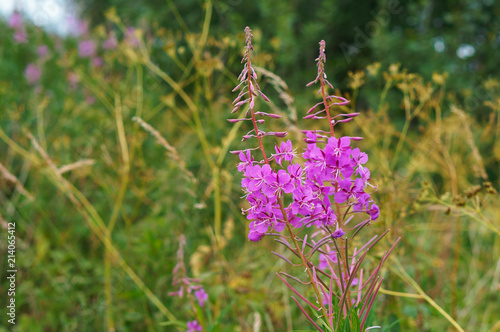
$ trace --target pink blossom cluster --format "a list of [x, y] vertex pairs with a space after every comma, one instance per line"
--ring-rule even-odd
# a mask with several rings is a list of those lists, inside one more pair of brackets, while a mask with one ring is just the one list
[[[363, 224], [378, 219], [379, 209], [366, 190], [369, 186], [370, 171], [364, 166], [369, 157], [358, 149], [351, 147], [351, 141], [363, 139], [358, 137], [335, 137], [333, 127], [338, 124], [350, 121], [360, 113], [341, 114], [331, 117], [328, 107], [345, 105], [350, 102], [346, 98], [325, 94], [325, 85], [332, 87], [324, 74], [325, 48], [324, 40], [320, 42], [320, 54], [318, 58], [318, 76], [309, 85], [321, 81], [320, 93], [323, 97], [323, 102], [318, 103], [308, 110], [306, 119], [329, 119], [330, 131], [305, 131], [307, 147], [303, 153], [298, 156], [290, 140], [275, 146], [276, 153], [267, 158], [261, 139], [266, 136], [285, 137], [287, 132], [265, 132], [259, 129], [257, 124], [263, 124], [263, 117], [279, 118], [279, 115], [254, 110], [257, 97], [270, 101], [260, 90], [257, 80], [257, 75], [251, 64], [250, 55], [253, 48], [251, 41], [251, 30], [246, 27], [246, 47], [243, 59], [244, 67], [238, 78], [240, 82], [234, 90], [241, 90], [237, 97], [233, 102], [234, 106], [232, 113], [236, 112], [244, 105], [249, 105], [244, 118], [229, 119], [230, 122], [251, 121], [254, 127], [242, 139], [257, 138], [259, 142], [258, 148], [232, 152], [239, 153], [240, 161], [237, 169], [244, 174], [241, 184], [250, 207], [243, 211], [250, 221], [248, 238], [252, 241], [258, 241], [269, 231], [281, 232], [288, 223], [295, 228], [314, 226], [320, 228], [324, 226], [334, 226], [335, 230], [333, 236], [338, 238], [345, 234], [340, 225], [345, 225], [356, 214], [367, 214]], [[263, 161], [254, 161], [251, 151], [261, 149]], [[269, 163], [275, 160], [279, 168], [275, 171]], [[288, 166], [284, 167], [283, 162], [288, 162]], [[319, 106], [324, 106], [318, 111]]]
[[10, 27], [14, 29], [14, 33], [13, 37], [14, 41], [18, 44], [27, 43], [28, 41], [23, 17], [19, 12], [15, 11], [10, 17], [8, 22]]
[[[254, 161], [250, 150], [240, 151], [240, 161], [237, 169], [245, 175], [241, 183], [251, 207], [244, 211], [251, 222], [248, 238], [253, 241], [258, 241], [267, 233], [272, 230], [280, 232], [284, 229], [287, 221], [295, 228], [313, 226], [336, 226], [339, 212], [352, 216], [364, 212], [367, 216], [366, 222], [378, 219], [379, 209], [366, 191], [369, 186], [370, 171], [364, 165], [369, 157], [358, 149], [350, 147], [352, 137], [329, 138], [322, 149], [319, 145], [319, 135], [309, 131], [307, 135], [307, 148], [302, 155], [304, 166], [301, 165], [290, 140], [275, 147], [276, 153], [268, 159], [273, 160], [281, 167], [276, 171], [268, 164]], [[277, 199], [289, 194], [289, 204], [284, 208], [286, 220]], [[339, 238], [343, 233], [339, 227], [336, 234]], [[284, 161], [288, 161], [286, 168], [282, 165]]]

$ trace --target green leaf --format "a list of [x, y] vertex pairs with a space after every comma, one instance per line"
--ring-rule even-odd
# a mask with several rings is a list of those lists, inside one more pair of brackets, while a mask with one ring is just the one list
[[326, 329], [326, 331], [333, 332], [331, 328], [329, 327], [327, 322], [322, 318], [318, 318], [319, 320], [319, 321], [324, 329]]

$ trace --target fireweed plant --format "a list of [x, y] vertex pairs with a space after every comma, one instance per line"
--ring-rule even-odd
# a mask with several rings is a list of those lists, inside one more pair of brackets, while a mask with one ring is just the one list
[[[243, 141], [256, 138], [259, 147], [231, 152], [239, 155], [241, 161], [237, 166], [243, 177], [241, 184], [250, 207], [243, 211], [250, 223], [248, 237], [250, 241], [258, 242], [266, 235], [275, 236], [277, 241], [298, 258], [299, 264], [278, 253], [272, 253], [294, 266], [303, 266], [309, 280], [305, 281], [283, 272], [278, 273], [279, 277], [293, 293], [314, 312], [315, 320], [293, 295], [292, 298], [305, 316], [319, 331], [362, 331], [367, 323], [367, 318], [383, 279], [379, 276], [380, 268], [399, 240], [381, 258], [378, 264], [369, 275], [361, 265], [368, 253], [390, 230], [385, 231], [381, 236], [375, 235], [367, 242], [360, 245], [355, 237], [379, 217], [379, 208], [371, 198], [370, 191], [377, 188], [370, 184], [370, 172], [365, 164], [368, 160], [367, 154], [351, 146], [352, 141], [359, 141], [361, 137], [336, 137], [334, 130], [335, 125], [353, 120], [359, 113], [332, 115], [332, 107], [345, 105], [350, 102], [343, 97], [327, 94], [328, 87], [333, 88], [326, 78], [325, 69], [325, 42], [321, 40], [317, 62], [317, 76], [307, 87], [319, 82], [322, 101], [307, 110], [306, 119], [328, 119], [328, 130], [305, 130], [307, 147], [302, 154], [297, 153], [290, 140], [275, 145], [275, 153], [267, 155], [262, 141], [265, 136], [285, 137], [287, 132], [265, 132], [258, 127], [266, 117], [279, 119], [279, 115], [257, 111], [256, 102], [259, 98], [269, 101], [258, 85], [256, 72], [252, 66], [252, 34], [250, 28], [245, 28], [246, 45], [243, 59], [244, 67], [238, 78], [241, 83], [232, 91], [241, 90], [234, 102], [233, 114], [246, 104], [248, 108], [244, 118], [227, 120], [231, 122], [250, 121], [254, 127], [243, 137]], [[315, 292], [315, 299], [311, 301], [292, 286], [285, 278], [309, 286]], [[263, 158], [254, 158], [253, 152], [259, 149]], [[312, 231], [305, 234], [309, 227]]]
[[184, 247], [186, 244], [186, 239], [184, 235], [179, 236], [179, 247], [177, 253], [177, 263], [173, 271], [173, 277], [172, 286], [179, 287], [178, 291], [168, 293], [171, 296], [177, 296], [182, 299], [186, 298], [190, 305], [192, 311], [198, 318], [187, 322], [187, 332], [202, 331], [202, 325], [197, 321], [199, 320], [204, 323], [203, 315], [200, 309], [205, 306], [205, 305], [208, 300], [208, 295], [200, 283], [200, 280], [188, 277], [184, 261]]

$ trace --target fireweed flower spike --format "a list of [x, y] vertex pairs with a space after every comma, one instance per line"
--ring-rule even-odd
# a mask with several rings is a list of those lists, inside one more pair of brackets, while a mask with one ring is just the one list
[[[262, 143], [263, 136], [284, 137], [286, 132], [265, 132], [259, 128], [261, 117], [277, 118], [277, 115], [256, 111], [258, 98], [269, 100], [261, 91], [251, 61], [251, 55], [253, 50], [251, 30], [247, 26], [245, 30], [246, 44], [243, 58], [244, 68], [238, 78], [240, 82], [233, 91], [241, 90], [234, 102], [233, 113], [246, 106], [245, 117], [240, 119], [229, 119], [230, 122], [251, 121], [253, 129], [243, 136], [243, 141], [257, 138], [259, 147], [233, 152], [239, 155], [240, 162], [237, 166], [243, 177], [241, 184], [250, 207], [242, 211], [250, 222], [249, 241], [259, 242], [265, 235], [279, 236], [276, 240], [298, 257], [308, 277], [316, 296], [316, 300], [309, 301], [279, 275], [288, 287], [315, 311], [319, 311], [319, 317], [333, 332], [350, 322], [353, 309], [363, 328], [381, 282], [377, 274], [393, 248], [384, 254], [379, 264], [369, 276], [360, 266], [367, 253], [388, 231], [380, 237], [376, 236], [359, 248], [349, 248], [350, 242], [362, 228], [378, 218], [380, 210], [371, 197], [370, 172], [365, 165], [368, 160], [368, 155], [351, 146], [352, 142], [359, 141], [360, 137], [334, 137], [334, 125], [351, 121], [358, 113], [332, 115], [332, 107], [345, 105], [350, 102], [343, 97], [327, 94], [327, 89], [333, 86], [326, 80], [325, 67], [325, 42], [321, 41], [317, 62], [318, 72], [315, 80], [308, 84], [320, 83], [319, 93], [323, 100], [307, 111], [306, 119], [328, 119], [330, 131], [316, 130], [305, 131], [307, 147], [302, 155], [297, 155], [290, 140], [275, 146], [275, 153], [268, 157]], [[307, 318], [318, 330], [323, 331], [309, 315], [297, 300], [293, 298]], [[256, 160], [251, 153], [255, 150], [260, 150], [263, 160]], [[282, 274], [296, 281], [301, 279], [286, 274]], [[279, 257], [290, 263], [289, 259], [275, 253]], [[313, 235], [306, 234], [308, 228], [312, 229]], [[281, 235], [286, 229], [288, 236]]]
[[[329, 81], [327, 80], [327, 76], [325, 72], [325, 64], [326, 60], [325, 47], [325, 41], [323, 40], [320, 42], [319, 55], [317, 59], [316, 58], [318, 70], [316, 78], [306, 85], [308, 86], [312, 85], [319, 81], [321, 86], [318, 92], [323, 96], [323, 102], [318, 103], [308, 110], [306, 118], [318, 119], [322, 119], [324, 117], [317, 116], [325, 111], [329, 123], [331, 136], [334, 136], [334, 121], [330, 114], [328, 101], [332, 102], [335, 98], [340, 101], [332, 104], [337, 105], [345, 105], [349, 103], [349, 101], [342, 97], [332, 95], [330, 96], [326, 94], [326, 85], [333, 89], [333, 87]], [[319, 105], [325, 108], [313, 113]]]
[[[195, 299], [198, 303], [199, 307], [203, 307], [208, 301], [208, 295], [200, 283], [200, 280], [188, 277], [184, 261], [184, 247], [186, 244], [186, 239], [184, 235], [180, 235], [179, 238], [179, 247], [177, 253], [177, 263], [173, 271], [173, 278], [172, 285], [180, 288], [178, 291], [168, 293], [169, 296], [177, 296], [181, 298], [186, 297], [191, 306], [192, 312], [197, 316], [200, 312], [196, 306]], [[202, 331], [202, 327], [196, 319], [191, 322], [187, 322], [188, 331]]]
[[184, 295], [190, 296], [193, 292], [201, 307], [208, 299], [208, 295], [200, 284], [198, 279], [188, 278], [186, 268], [184, 262], [184, 247], [186, 244], [186, 240], [184, 235], [179, 236], [179, 247], [177, 253], [177, 263], [173, 271], [173, 278], [172, 285], [180, 287], [178, 291], [169, 293], [170, 296], [178, 296], [183, 299]]
[[[336, 260], [332, 259], [330, 254], [321, 256], [319, 268], [331, 274], [340, 290], [339, 303], [340, 312], [337, 317], [335, 326], [339, 328], [342, 317], [347, 318], [346, 314], [351, 304], [355, 307], [363, 329], [374, 298], [380, 286], [381, 282], [376, 275], [399, 239], [389, 251], [383, 257], [380, 263], [366, 281], [363, 282], [363, 270], [360, 266], [367, 251], [379, 241], [382, 237], [375, 237], [359, 249], [355, 248], [353, 253], [349, 255], [348, 244], [362, 228], [379, 217], [379, 207], [374, 203], [367, 189], [373, 187], [369, 182], [371, 173], [365, 165], [368, 160], [368, 155], [357, 148], [352, 148], [350, 144], [363, 138], [357, 137], [343, 137], [335, 138], [334, 125], [350, 121], [360, 113], [339, 114], [332, 117], [332, 106], [344, 106], [350, 102], [343, 97], [327, 94], [328, 87], [333, 88], [327, 78], [325, 71], [326, 56], [325, 51], [325, 43], [323, 39], [319, 44], [319, 55], [316, 60], [318, 69], [316, 78], [306, 86], [316, 83], [321, 84], [318, 92], [321, 96], [323, 101], [310, 108], [304, 118], [309, 119], [328, 119], [330, 132], [328, 136], [323, 130], [305, 131], [307, 147], [303, 155], [305, 163], [306, 182], [319, 189], [319, 197], [330, 203], [336, 217], [335, 232], [331, 230], [329, 226], [325, 225], [314, 235], [320, 238], [317, 243], [321, 243], [325, 238], [330, 238], [334, 244], [326, 243], [323, 247], [325, 252], [337, 254]], [[355, 285], [361, 285], [357, 292], [349, 289]], [[369, 285], [362, 297], [362, 285]], [[351, 237], [344, 237], [349, 230], [353, 231]], [[358, 224], [349, 224], [350, 229], [345, 227], [352, 220]], [[329, 319], [332, 326], [334, 317], [330, 315]], [[341, 281], [337, 278], [341, 275]]]
[[[246, 175], [241, 184], [247, 193], [246, 197], [251, 207], [245, 211], [250, 222], [249, 240], [257, 242], [269, 231], [281, 232], [286, 228], [293, 240], [296, 252], [300, 258], [310, 280], [324, 316], [328, 314], [326, 308], [322, 303], [322, 298], [313, 274], [295, 236], [293, 229], [302, 226], [301, 219], [292, 213], [292, 202], [286, 207], [282, 198], [284, 194], [291, 195], [297, 188], [302, 186], [302, 172], [300, 165], [275, 171], [271, 168], [270, 163], [274, 158], [281, 167], [283, 160], [288, 161], [291, 167], [295, 156], [290, 141], [276, 148], [276, 154], [268, 158], [261, 139], [266, 136], [285, 137], [287, 132], [266, 132], [259, 129], [257, 116], [275, 118], [279, 118], [279, 115], [256, 111], [256, 99], [260, 97], [266, 101], [269, 101], [268, 97], [262, 92], [257, 82], [257, 75], [251, 64], [251, 55], [253, 48], [251, 40], [252, 36], [250, 28], [245, 27], [245, 41], [246, 45], [242, 62], [245, 66], [238, 78], [240, 82], [233, 91], [241, 90], [233, 103], [234, 107], [232, 113], [237, 112], [243, 105], [247, 106], [244, 121], [251, 121], [253, 126], [252, 130], [243, 136], [243, 141], [252, 138], [257, 138], [263, 161], [254, 161], [251, 155], [251, 149], [244, 151], [236, 151], [240, 156], [241, 161], [237, 168]], [[293, 171], [293, 175], [289, 175], [289, 171]], [[316, 209], [313, 205], [311, 209]], [[317, 211], [319, 216], [321, 211]]]

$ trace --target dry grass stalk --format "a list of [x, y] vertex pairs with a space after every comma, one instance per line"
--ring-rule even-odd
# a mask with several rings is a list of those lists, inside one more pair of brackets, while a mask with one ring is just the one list
[[29, 131], [26, 131], [26, 134], [34, 147], [39, 153], [47, 165], [57, 177], [61, 184], [66, 187], [65, 189], [67, 190], [69, 198], [74, 202], [78, 204], [78, 200], [75, 198], [68, 185], [68, 184], [59, 172], [59, 170], [52, 160], [50, 158], [46, 152], [40, 145], [36, 139], [34, 137]]
[[16, 176], [15, 176], [7, 170], [7, 168], [0, 163], [0, 173], [1, 175], [6, 181], [11, 183], [15, 185], [17, 190], [31, 201], [35, 200], [34, 199], [33, 195], [28, 192], [17, 178]]
[[270, 71], [265, 69], [261, 67], [254, 67], [256, 71], [269, 78], [271, 84], [279, 94], [279, 96], [287, 106], [290, 111], [291, 115], [290, 117], [293, 121], [297, 121], [297, 116], [296, 109], [294, 105], [294, 99], [290, 92], [288, 87], [286, 83], [278, 76]]
[[136, 122], [145, 130], [156, 138], [158, 143], [164, 147], [167, 151], [167, 155], [175, 161], [184, 174], [187, 180], [193, 183], [197, 183], [197, 180], [193, 173], [187, 169], [185, 162], [182, 160], [177, 151], [173, 146], [169, 144], [167, 140], [156, 130], [142, 119], [136, 116], [131, 119]]
[[7, 229], [8, 229], [8, 224], [3, 218], [1, 214], [0, 215], [0, 224], [2, 228]]
[[474, 142], [474, 138], [471, 129], [470, 125], [470, 121], [464, 111], [460, 109], [455, 106], [452, 106], [451, 111], [458, 115], [464, 125], [465, 133], [465, 139], [471, 150], [473, 158], [475, 159], [477, 163], [474, 167], [474, 169], [479, 176], [485, 180], [489, 179], [488, 178], [485, 168], [483, 160], [475, 143]]
[[58, 171], [59, 174], [63, 174], [67, 172], [72, 171], [79, 168], [87, 166], [91, 166], [95, 164], [95, 160], [91, 159], [84, 159], [77, 162], [71, 164], [65, 165], [59, 168]]

